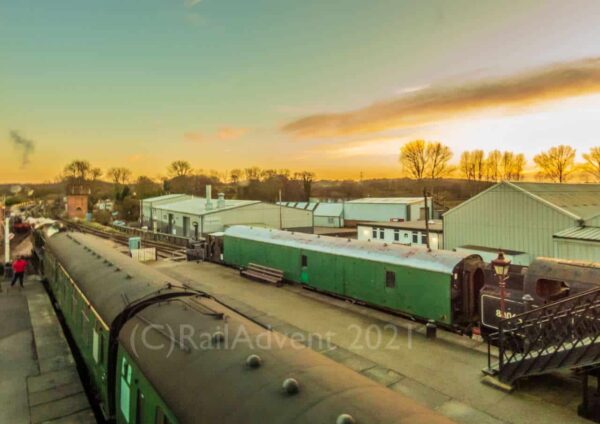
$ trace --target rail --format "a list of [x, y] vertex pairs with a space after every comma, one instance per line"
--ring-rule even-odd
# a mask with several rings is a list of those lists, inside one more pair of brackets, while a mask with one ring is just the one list
[[[498, 378], [501, 382], [510, 384], [519, 379], [530, 375], [543, 374], [556, 369], [582, 367], [600, 363], [600, 287], [500, 321], [498, 332], [493, 334], [488, 341], [488, 368], [485, 372]], [[498, 348], [498, 362], [492, 365], [490, 345], [497, 341]]]
[[191, 240], [186, 237], [179, 236], [145, 230], [133, 227], [117, 225], [113, 225], [112, 228], [124, 233], [141, 237], [143, 240], [147, 240], [165, 243], [178, 246], [185, 248], [189, 247]]

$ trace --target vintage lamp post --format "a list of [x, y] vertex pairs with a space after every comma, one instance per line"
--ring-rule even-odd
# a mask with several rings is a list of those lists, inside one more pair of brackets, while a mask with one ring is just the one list
[[505, 309], [506, 283], [508, 276], [511, 261], [504, 256], [504, 252], [500, 251], [499, 250], [498, 257], [491, 262], [495, 273], [498, 278], [499, 282], [500, 294], [500, 301], [501, 319], [505, 319]]

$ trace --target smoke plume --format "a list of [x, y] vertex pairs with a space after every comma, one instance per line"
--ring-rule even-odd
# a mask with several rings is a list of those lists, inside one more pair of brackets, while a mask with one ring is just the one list
[[14, 146], [20, 154], [21, 168], [25, 168], [29, 164], [31, 155], [35, 149], [35, 145], [34, 141], [27, 139], [23, 137], [16, 131], [10, 131], [10, 137]]

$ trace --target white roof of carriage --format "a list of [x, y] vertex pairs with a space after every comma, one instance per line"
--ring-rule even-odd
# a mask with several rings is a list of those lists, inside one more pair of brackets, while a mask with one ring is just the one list
[[452, 274], [456, 266], [465, 258], [464, 254], [450, 251], [434, 250], [430, 252], [423, 248], [410, 247], [397, 244], [388, 244], [350, 239], [277, 230], [237, 225], [228, 228], [225, 232], [225, 237], [229, 236], [244, 239], [332, 254], [342, 256], [351, 257], [436, 272]]

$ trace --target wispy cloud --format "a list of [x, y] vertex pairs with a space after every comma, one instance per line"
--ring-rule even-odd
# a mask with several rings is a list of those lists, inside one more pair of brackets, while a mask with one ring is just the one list
[[282, 129], [300, 137], [329, 137], [365, 133], [373, 133], [395, 128], [405, 128], [432, 123], [461, 116], [479, 110], [497, 107], [514, 108], [576, 96], [600, 92], [600, 56], [571, 62], [559, 63], [510, 76], [448, 86], [432, 86], [360, 109], [344, 113], [330, 113], [308, 116], [289, 123]]
[[195, 131], [191, 131], [189, 132], [185, 132], [183, 136], [184, 140], [192, 142], [202, 142], [206, 140], [205, 136], [200, 132]]
[[184, 3], [186, 7], [190, 7], [190, 8], [195, 6], [202, 2], [202, 0], [185, 0]]
[[216, 135], [218, 139], [223, 140], [235, 140], [240, 138], [245, 135], [249, 131], [245, 128], [227, 127], [223, 127], [218, 130]]
[[207, 142], [213, 140], [230, 141], [239, 139], [243, 137], [248, 131], [248, 129], [239, 127], [226, 126], [218, 129], [213, 133], [206, 134], [202, 132], [198, 131], [191, 131], [183, 133], [183, 137], [185, 141], [194, 142]]

